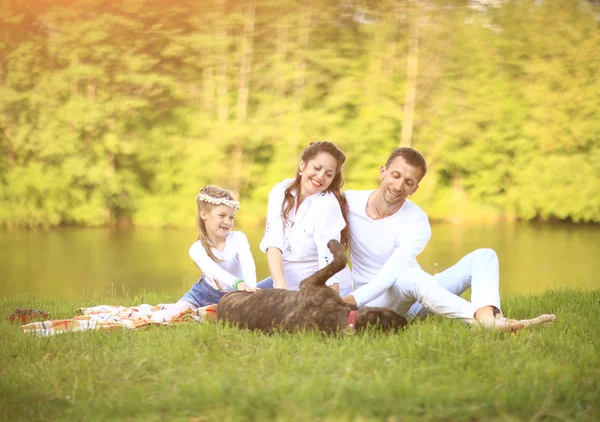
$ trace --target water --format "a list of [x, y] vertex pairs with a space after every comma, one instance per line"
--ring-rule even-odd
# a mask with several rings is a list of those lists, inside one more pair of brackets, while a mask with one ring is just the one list
[[[71, 228], [51, 231], [0, 231], [1, 298], [23, 297], [27, 294], [46, 299], [78, 299], [94, 294], [135, 294], [142, 288], [168, 293], [175, 301], [195, 282], [200, 273], [186, 252], [196, 236], [195, 230], [169, 229], [158, 230], [144, 229], [78, 229]], [[538, 294], [548, 289], [568, 288], [585, 290], [600, 289], [600, 225], [502, 223], [485, 225], [459, 225], [439, 224], [433, 225], [433, 236], [425, 251], [418, 258], [424, 270], [432, 272], [436, 262], [440, 271], [456, 262], [465, 254], [478, 247], [490, 247], [495, 249], [500, 259], [502, 296]], [[249, 237], [256, 263], [259, 280], [269, 275], [265, 257], [257, 247], [262, 235], [262, 228], [242, 228]]]

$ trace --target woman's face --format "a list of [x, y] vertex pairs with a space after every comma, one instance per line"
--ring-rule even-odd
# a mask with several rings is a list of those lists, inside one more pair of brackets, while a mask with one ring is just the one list
[[302, 160], [300, 162], [300, 169], [302, 172], [300, 187], [300, 193], [303, 198], [314, 194], [323, 192], [328, 189], [336, 174], [337, 170], [337, 161], [332, 155], [326, 152], [320, 152], [312, 159], [306, 162]]

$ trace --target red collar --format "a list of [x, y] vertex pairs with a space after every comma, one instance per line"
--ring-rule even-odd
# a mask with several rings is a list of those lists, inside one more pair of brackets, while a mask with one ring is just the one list
[[356, 327], [356, 321], [358, 310], [350, 310], [348, 314], [346, 326], [346, 330], [349, 331], [355, 331]]

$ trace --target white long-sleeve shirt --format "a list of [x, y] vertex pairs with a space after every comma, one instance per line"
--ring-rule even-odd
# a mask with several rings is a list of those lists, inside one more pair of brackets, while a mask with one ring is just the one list
[[345, 193], [349, 205], [350, 245], [350, 257], [352, 264], [352, 277], [356, 290], [352, 293], [359, 307], [378, 297], [390, 288], [403, 269], [410, 268], [420, 268], [416, 256], [423, 251], [431, 236], [431, 229], [427, 215], [416, 205], [407, 199], [398, 211], [391, 216], [376, 221], [367, 215], [366, 208], [369, 197], [374, 191], [360, 191], [350, 190]]
[[[281, 211], [285, 190], [294, 180], [288, 179], [274, 186], [269, 195], [266, 229], [259, 248], [265, 253], [269, 247], [275, 247], [282, 251], [284, 277], [289, 290], [298, 290], [301, 281], [332, 261], [333, 257], [327, 246], [327, 242], [332, 239], [340, 240], [342, 230], [346, 224], [336, 197], [331, 192], [326, 192], [312, 195], [306, 198], [297, 210], [293, 207], [289, 215], [289, 221], [284, 224]], [[341, 295], [347, 293], [351, 290], [351, 283], [348, 266], [327, 281], [327, 286], [338, 282]]]
[[217, 290], [216, 279], [222, 290], [228, 292], [233, 290], [233, 285], [237, 279], [242, 279], [248, 285], [253, 287], [256, 286], [256, 268], [254, 260], [252, 256], [248, 239], [244, 233], [237, 231], [230, 231], [227, 236], [223, 252], [212, 247], [213, 254], [224, 262], [215, 262], [210, 258], [201, 242], [197, 241], [192, 244], [189, 250], [189, 255], [203, 273], [207, 282]]

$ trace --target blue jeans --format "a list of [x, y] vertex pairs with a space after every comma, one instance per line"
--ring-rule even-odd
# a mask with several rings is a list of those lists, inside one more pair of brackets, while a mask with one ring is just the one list
[[270, 277], [267, 278], [257, 283], [257, 287], [261, 289], [273, 289], [274, 287], [273, 279]]
[[196, 307], [201, 307], [218, 303], [220, 300], [226, 293], [215, 289], [206, 282], [206, 281], [203, 275], [180, 300], [186, 301]]

